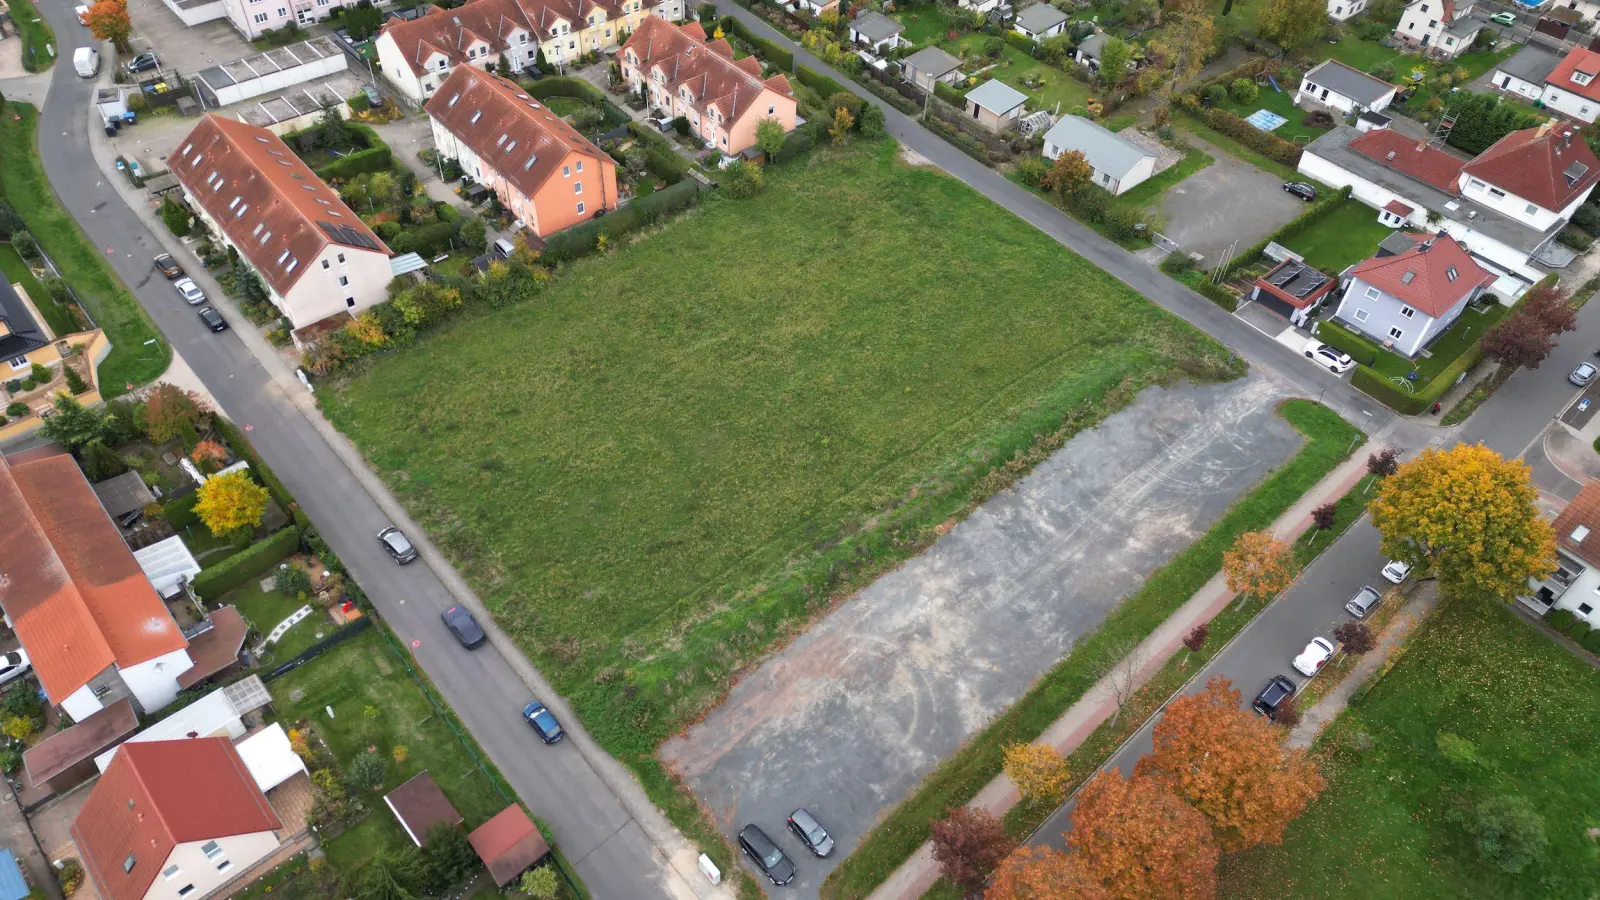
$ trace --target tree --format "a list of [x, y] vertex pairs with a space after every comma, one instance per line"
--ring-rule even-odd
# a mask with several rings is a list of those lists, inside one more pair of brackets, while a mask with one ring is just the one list
[[1211, 822], [1221, 850], [1233, 852], [1262, 844], [1281, 844], [1286, 826], [1300, 815], [1326, 784], [1303, 750], [1287, 750], [1265, 719], [1240, 705], [1240, 694], [1226, 678], [1212, 677], [1202, 691], [1171, 702], [1155, 726], [1153, 751], [1138, 762], [1137, 773], [1161, 780]]
[[1066, 760], [1054, 746], [1035, 743], [1015, 743], [1004, 748], [1004, 771], [1030, 806], [1038, 799], [1053, 803], [1062, 799], [1071, 783], [1071, 774]]
[[1540, 285], [1529, 290], [1518, 307], [1509, 316], [1492, 326], [1484, 335], [1481, 342], [1485, 355], [1504, 366], [1536, 368], [1547, 358], [1554, 348], [1556, 335], [1575, 330], [1577, 309], [1564, 294], [1552, 286]]
[[65, 394], [58, 394], [53, 404], [54, 414], [45, 419], [41, 430], [46, 437], [76, 454], [90, 443], [98, 440], [110, 444], [115, 442], [118, 434], [118, 423], [108, 414], [100, 410], [87, 408]]
[[863, 106], [857, 124], [858, 131], [866, 138], [873, 139], [882, 137], [886, 132], [886, 118], [883, 109], [875, 104], [868, 103]]
[[310, 575], [304, 567], [291, 562], [285, 562], [276, 570], [274, 577], [274, 589], [291, 598], [300, 598], [311, 593], [311, 582]]
[[854, 123], [854, 118], [847, 109], [842, 106], [836, 108], [829, 131], [835, 145], [841, 145], [848, 139], [849, 133]]
[[1203, 647], [1209, 635], [1209, 627], [1207, 623], [1200, 623], [1193, 627], [1186, 635], [1183, 642], [1185, 647], [1192, 653], [1198, 653]]
[[1008, 856], [996, 870], [984, 895], [985, 900], [1108, 900], [1112, 896], [1103, 886], [1084, 871], [1077, 858], [1045, 846], [1026, 846], [1018, 849]]
[[464, 217], [458, 233], [459, 238], [466, 247], [475, 253], [483, 253], [487, 246], [487, 226], [482, 218], [475, 215]]
[[200, 486], [194, 511], [212, 533], [219, 537], [258, 525], [261, 521], [267, 505], [268, 491], [254, 483], [244, 471], [237, 471], [209, 478]]
[[180, 237], [187, 235], [190, 229], [190, 215], [187, 209], [169, 195], [165, 195], [162, 200], [160, 207], [160, 215], [165, 225], [173, 235]]
[[1300, 725], [1303, 717], [1299, 704], [1299, 698], [1291, 695], [1281, 701], [1274, 711], [1272, 717], [1272, 725], [1291, 731]]
[[499, 77], [509, 79], [512, 74], [510, 63], [506, 55], [502, 54], [497, 60], [495, 64], [495, 72]]
[[353, 792], [376, 790], [380, 788], [387, 769], [387, 764], [382, 756], [372, 752], [363, 752], [358, 754], [351, 760], [346, 773], [346, 783]]
[[1467, 829], [1476, 837], [1476, 848], [1480, 856], [1507, 874], [1517, 874], [1543, 858], [1549, 844], [1539, 812], [1526, 798], [1516, 795], [1491, 796], [1477, 804]]
[[1367, 467], [1369, 474], [1380, 477], [1387, 477], [1393, 475], [1398, 470], [1398, 452], [1392, 449], [1383, 449], [1383, 450], [1370, 454], [1367, 463]]
[[1013, 843], [998, 819], [986, 811], [965, 807], [959, 807], [951, 810], [946, 818], [932, 823], [931, 832], [934, 859], [940, 864], [940, 872], [949, 881], [968, 892], [980, 890], [987, 877], [1012, 848]]
[[1078, 794], [1067, 842], [1086, 875], [1104, 886], [1112, 900], [1210, 900], [1216, 895], [1217, 846], [1207, 819], [1161, 782], [1147, 777], [1125, 778], [1118, 770], [1098, 772]]
[[1541, 579], [1553, 569], [1555, 554], [1553, 528], [1537, 507], [1538, 492], [1531, 483], [1528, 466], [1519, 460], [1507, 460], [1485, 446], [1459, 444], [1447, 450], [1427, 448], [1384, 481], [1368, 509], [1382, 537], [1383, 552], [1415, 567], [1427, 563], [1437, 575], [1441, 588], [1451, 595], [1511, 600], [1527, 590], [1527, 579]]
[[1089, 183], [1094, 171], [1081, 151], [1067, 150], [1059, 153], [1041, 182], [1044, 187], [1061, 195], [1073, 194]]
[[421, 857], [413, 846], [404, 846], [397, 850], [389, 849], [380, 850], [367, 864], [354, 894], [356, 900], [418, 900], [421, 877]]
[[243, 300], [254, 303], [263, 304], [268, 302], [268, 295], [265, 287], [258, 274], [247, 264], [241, 260], [234, 263], [233, 268], [235, 293]]
[[786, 134], [782, 124], [773, 118], [763, 118], [757, 123], [756, 134], [756, 144], [769, 160], [774, 159], [786, 140]]
[[1108, 37], [1102, 48], [1099, 68], [1097, 74], [1101, 86], [1110, 89], [1120, 84], [1126, 75], [1132, 52], [1131, 47], [1124, 41], [1115, 37]]
[[101, 439], [91, 441], [83, 447], [80, 456], [86, 474], [91, 481], [102, 481], [127, 472], [127, 467], [119, 455]]
[[555, 871], [551, 866], [545, 865], [522, 874], [519, 884], [520, 890], [536, 900], [555, 900], [559, 886]]
[[[1213, 20], [1208, 13], [1201, 14], [1167, 15], [1164, 20], [1161, 42], [1150, 41], [1144, 50], [1147, 57], [1151, 55], [1153, 45], [1165, 52], [1168, 93], [1184, 84], [1201, 70], [1205, 60], [1215, 49], [1215, 34]], [[1161, 71], [1162, 66], [1157, 66], [1155, 71]], [[1147, 90], [1154, 85], [1146, 85]]]
[[1265, 531], [1243, 533], [1236, 539], [1233, 548], [1224, 553], [1223, 568], [1229, 589], [1237, 594], [1264, 599], [1277, 595], [1291, 584], [1295, 576], [1292, 548]]
[[1376, 641], [1369, 627], [1362, 622], [1348, 622], [1337, 627], [1334, 632], [1334, 639], [1340, 643], [1342, 652], [1351, 655], [1361, 655], [1371, 651], [1376, 645]]
[[90, 7], [85, 18], [92, 35], [99, 41], [113, 41], [118, 51], [126, 53], [131, 50], [129, 39], [131, 32], [131, 24], [125, 0], [101, 0]]
[[1117, 708], [1110, 723], [1114, 726], [1127, 703], [1131, 700], [1139, 685], [1139, 676], [1147, 659], [1146, 653], [1137, 642], [1129, 640], [1120, 643], [1106, 655], [1105, 661], [1093, 667], [1095, 676], [1111, 693]]
[[141, 417], [144, 432], [153, 442], [162, 443], [178, 437], [186, 424], [191, 428], [198, 429], [205, 423], [208, 411], [203, 400], [199, 395], [168, 383], [162, 383], [156, 387], [145, 400]]
[[1330, 502], [1314, 508], [1311, 514], [1313, 523], [1318, 530], [1328, 530], [1335, 525], [1337, 517], [1337, 502]]
[[482, 864], [471, 844], [465, 830], [458, 824], [440, 823], [428, 831], [422, 848], [421, 887], [430, 896], [438, 897], [448, 895], [452, 889], [461, 886], [482, 868]]
[[760, 166], [753, 162], [741, 159], [722, 171], [719, 183], [731, 198], [742, 199], [751, 197], [760, 192], [763, 182], [763, 176]]
[[1318, 36], [1327, 20], [1327, 7], [1324, 0], [1269, 0], [1258, 16], [1258, 26], [1264, 36], [1274, 41], [1287, 50], [1299, 49], [1308, 45]]
[[198, 442], [190, 455], [191, 460], [198, 464], [209, 462], [215, 462], [219, 463], [227, 459], [228, 451], [217, 441], [210, 439]]

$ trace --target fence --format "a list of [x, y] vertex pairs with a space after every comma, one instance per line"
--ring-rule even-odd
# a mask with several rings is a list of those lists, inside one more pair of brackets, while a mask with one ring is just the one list
[[327, 637], [314, 644], [290, 660], [281, 664], [263, 676], [261, 681], [268, 683], [296, 669], [320, 655], [366, 630], [373, 625], [370, 616], [363, 617], [345, 625]]
[[935, 97], [928, 100], [930, 111], [942, 121], [953, 126], [969, 137], [981, 143], [989, 152], [1009, 158], [1012, 152], [1009, 143], [1002, 137], [977, 124], [973, 119], [962, 111]]

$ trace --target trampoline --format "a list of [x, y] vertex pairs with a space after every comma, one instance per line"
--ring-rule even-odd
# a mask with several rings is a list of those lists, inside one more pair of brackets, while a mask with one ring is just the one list
[[1260, 109], [1246, 118], [1246, 121], [1259, 130], [1266, 132], [1270, 132], [1281, 126], [1287, 121], [1285, 117], [1264, 109]]

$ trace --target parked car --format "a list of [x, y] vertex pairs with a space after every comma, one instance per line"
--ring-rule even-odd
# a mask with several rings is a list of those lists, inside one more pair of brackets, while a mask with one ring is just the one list
[[1388, 581], [1394, 584], [1401, 584], [1409, 574], [1411, 566], [1399, 560], [1390, 560], [1382, 570], [1383, 577]]
[[379, 532], [377, 536], [381, 546], [386, 550], [396, 562], [403, 565], [411, 562], [418, 558], [418, 552], [398, 528], [390, 526]]
[[158, 270], [169, 280], [184, 276], [184, 271], [171, 254], [163, 253], [154, 258], [154, 263]]
[[473, 616], [468, 610], [457, 605], [449, 608], [441, 614], [441, 618], [452, 633], [467, 649], [474, 649], [486, 642], [486, 634]]
[[1283, 185], [1283, 190], [1307, 202], [1311, 202], [1315, 200], [1317, 195], [1315, 187], [1309, 183], [1303, 182], [1285, 182]]
[[1496, 24], [1504, 26], [1513, 26], [1516, 22], [1516, 17], [1514, 13], [1508, 11], [1504, 11], [1495, 14], [1489, 17], [1489, 21]]
[[174, 282], [174, 287], [187, 303], [191, 305], [197, 305], [205, 303], [207, 299], [203, 291], [191, 278], [183, 277]]
[[136, 74], [157, 69], [160, 65], [160, 61], [157, 55], [152, 50], [137, 55], [124, 64], [125, 71], [131, 74]]
[[1330, 642], [1320, 636], [1312, 639], [1301, 653], [1293, 660], [1292, 664], [1294, 669], [1307, 677], [1314, 676], [1333, 654], [1334, 648]]
[[798, 808], [787, 818], [787, 825], [800, 839], [805, 846], [818, 858], [828, 857], [834, 847], [834, 839], [807, 809]]
[[648, 119], [646, 120], [659, 131], [665, 133], [673, 130], [675, 118], [668, 116]]
[[743, 852], [750, 857], [774, 885], [781, 886], [787, 884], [795, 877], [796, 869], [794, 865], [762, 829], [753, 824], [745, 826], [738, 834], [738, 841]]
[[1596, 366], [1587, 363], [1580, 363], [1572, 372], [1569, 376], [1569, 381], [1573, 384], [1582, 387], [1590, 383], [1594, 378], [1597, 372]]
[[77, 5], [74, 10], [80, 25], [88, 26], [88, 21], [89, 7], [86, 5]]
[[1345, 605], [1345, 609], [1353, 616], [1357, 618], [1365, 618], [1381, 600], [1381, 593], [1369, 586], [1365, 586]]
[[537, 700], [526, 705], [523, 711], [523, 717], [541, 738], [545, 744], [550, 745], [561, 741], [564, 736], [564, 731], [555, 717], [545, 705]]
[[1280, 675], [1273, 677], [1253, 701], [1252, 708], [1272, 720], [1284, 702], [1295, 694], [1296, 690], [1295, 684], [1286, 676]]
[[208, 305], [198, 309], [198, 316], [210, 331], [217, 333], [228, 330], [229, 326], [226, 321], [218, 311]]
[[1336, 375], [1342, 375], [1350, 371], [1356, 363], [1351, 356], [1327, 344], [1311, 339], [1305, 344], [1304, 355], [1319, 365], [1324, 367]]
[[0, 655], [0, 684], [8, 682], [24, 674], [30, 669], [31, 665], [29, 658], [25, 650], [19, 649]]

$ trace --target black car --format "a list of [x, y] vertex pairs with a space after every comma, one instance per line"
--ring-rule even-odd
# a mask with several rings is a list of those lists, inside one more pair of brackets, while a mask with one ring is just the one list
[[787, 819], [788, 826], [817, 858], [827, 857], [834, 847], [834, 840], [810, 812], [802, 807], [794, 811]]
[[154, 258], [154, 264], [163, 275], [170, 280], [175, 279], [184, 275], [184, 271], [171, 254], [163, 253]]
[[564, 732], [558, 721], [545, 705], [537, 700], [526, 705], [523, 711], [523, 717], [535, 730], [546, 745], [558, 743], [564, 736]]
[[486, 640], [486, 634], [470, 612], [459, 606], [452, 606], [441, 614], [441, 618], [448, 628], [467, 649], [473, 649], [483, 644]]
[[160, 66], [160, 60], [154, 52], [145, 52], [139, 54], [128, 61], [124, 67], [128, 73], [135, 74], [156, 69]]
[[400, 531], [395, 526], [389, 526], [378, 533], [377, 537], [381, 545], [397, 563], [404, 565], [418, 559], [418, 551]]
[[744, 827], [738, 834], [738, 841], [744, 853], [750, 857], [774, 885], [782, 886], [788, 883], [796, 876], [796, 867], [760, 827], [752, 824]]
[[1287, 182], [1282, 186], [1285, 191], [1298, 197], [1307, 202], [1311, 202], [1315, 200], [1317, 196], [1315, 186], [1304, 182]]
[[1276, 712], [1296, 691], [1295, 684], [1285, 676], [1279, 675], [1274, 677], [1258, 695], [1252, 705], [1255, 710], [1271, 719], [1275, 718]]
[[198, 315], [202, 322], [213, 332], [221, 332], [227, 330], [229, 326], [224, 318], [214, 308], [207, 306], [198, 310]]

